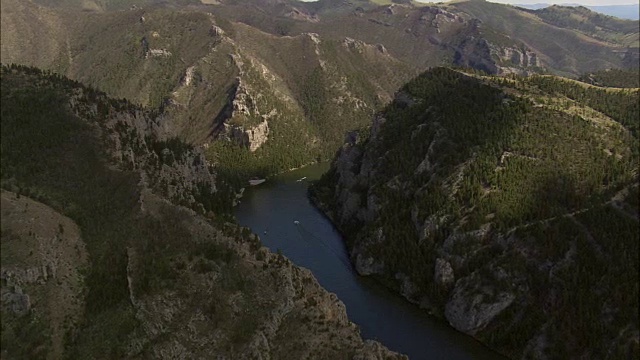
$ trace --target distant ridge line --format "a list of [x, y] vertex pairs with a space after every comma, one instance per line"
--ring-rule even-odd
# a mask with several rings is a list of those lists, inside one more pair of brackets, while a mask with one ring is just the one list
[[628, 20], [639, 20], [640, 18], [639, 12], [640, 8], [640, 4], [610, 5], [585, 5], [573, 3], [550, 4], [548, 3], [535, 3], [531, 4], [512, 4], [515, 6], [535, 10], [545, 8], [554, 5], [577, 7], [582, 6], [595, 12]]

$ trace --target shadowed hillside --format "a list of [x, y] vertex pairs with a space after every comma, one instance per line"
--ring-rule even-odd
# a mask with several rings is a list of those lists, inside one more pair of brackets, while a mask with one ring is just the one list
[[297, 267], [281, 255], [270, 253], [250, 231], [226, 221], [233, 194], [200, 152], [176, 138], [163, 138], [159, 128], [163, 116], [128, 103], [108, 98], [104, 94], [57, 75], [47, 75], [34, 68], [3, 67], [1, 75], [2, 97], [2, 158], [2, 358], [192, 358], [218, 356], [249, 358], [269, 356], [285, 359], [313, 358], [332, 359], [341, 358], [402, 359], [376, 342], [361, 340], [357, 327], [348, 321], [343, 303], [321, 288], [309, 271]]
[[638, 89], [606, 89], [552, 76], [506, 77], [476, 76], [438, 67], [409, 82], [384, 111], [376, 115], [369, 133], [356, 136], [340, 150], [329, 171], [313, 189], [313, 197], [345, 234], [352, 261], [360, 274], [374, 276], [413, 302], [447, 320], [453, 327], [514, 358], [633, 358], [638, 356], [638, 159]]

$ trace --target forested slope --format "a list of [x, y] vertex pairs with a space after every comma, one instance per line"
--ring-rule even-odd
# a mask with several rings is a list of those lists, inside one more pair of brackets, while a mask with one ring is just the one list
[[587, 9], [559, 8], [552, 11], [529, 12], [515, 7], [476, 0], [437, 4], [323, 1], [317, 2], [236, 0], [232, 1], [158, 0], [67, 0], [61, 1], [7, 0], [3, 1], [0, 61], [46, 68], [106, 92], [109, 96], [156, 109], [172, 118], [162, 129], [195, 146], [207, 148], [206, 157], [239, 186], [252, 176], [262, 177], [331, 157], [341, 141], [344, 132], [366, 126], [371, 115], [385, 105], [399, 87], [417, 73], [429, 67], [447, 65], [469, 67], [497, 74], [561, 73], [574, 75], [611, 68], [638, 66], [638, 22], [598, 17]]
[[640, 88], [640, 70], [609, 69], [607, 70], [584, 74], [578, 78], [579, 80], [593, 85], [607, 87], [630, 88]]
[[228, 221], [234, 193], [200, 151], [177, 139], [165, 137], [161, 130], [164, 116], [124, 101], [111, 99], [100, 92], [63, 77], [32, 68], [3, 65], [0, 79], [2, 99], [1, 117], [2, 251], [2, 359], [91, 358], [210, 358], [216, 356], [235, 358], [364, 358], [371, 359], [403, 358], [374, 342], [361, 340], [357, 327], [348, 320], [343, 303], [320, 286], [308, 270], [298, 268], [281, 255], [270, 253], [250, 231]]
[[439, 68], [424, 73], [408, 83], [389, 106], [375, 118], [369, 134], [353, 135], [336, 156], [329, 173], [313, 188], [313, 196], [346, 235], [347, 246], [357, 270], [363, 275], [374, 275], [412, 301], [447, 320], [452, 326], [515, 358], [624, 358], [638, 356], [638, 89], [604, 89], [561, 78], [546, 76], [500, 78], [475, 75]]

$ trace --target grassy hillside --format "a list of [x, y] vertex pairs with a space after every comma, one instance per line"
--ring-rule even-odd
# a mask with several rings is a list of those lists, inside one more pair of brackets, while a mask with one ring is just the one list
[[625, 20], [596, 13], [584, 7], [551, 6], [546, 8], [534, 11], [534, 14], [548, 23], [563, 28], [575, 29], [598, 39], [622, 45], [634, 46], [638, 46], [638, 21]]
[[[418, 5], [394, 3], [388, 4], [366, 1], [353, 2], [323, 1], [308, 3], [291, 2], [277, 5], [245, 0], [211, 8], [225, 16], [275, 34], [293, 35], [303, 32], [314, 32], [334, 39], [346, 36], [370, 43], [381, 43], [396, 57], [421, 69], [446, 64], [468, 65], [483, 64], [477, 60], [467, 62], [456, 60], [456, 56], [477, 57], [495, 66], [487, 68], [493, 72], [497, 72], [495, 65], [508, 68], [510, 64], [502, 62], [511, 57], [503, 52], [513, 49], [525, 49], [536, 54], [542, 68], [554, 73], [569, 75], [611, 67], [630, 67], [637, 63], [638, 34], [637, 22], [606, 17], [599, 18], [593, 13], [581, 14], [579, 10], [557, 16], [484, 1], [464, 1], [422, 4]], [[469, 41], [476, 47], [487, 48], [476, 54], [468, 54]], [[517, 64], [518, 71], [541, 71], [526, 64]]]
[[314, 196], [347, 235], [347, 244], [357, 270], [365, 274], [373, 274], [415, 303], [445, 317], [455, 328], [475, 336], [486, 344], [514, 358], [620, 358], [637, 356], [638, 242], [638, 89], [605, 89], [550, 76], [496, 78], [466, 74], [446, 69], [433, 69], [408, 83], [394, 102], [375, 118], [369, 138], [344, 146], [332, 165], [332, 169], [314, 188]]
[[[519, 39], [540, 56], [549, 67], [561, 74], [578, 73], [613, 67], [622, 67], [620, 54], [625, 52], [627, 46], [638, 48], [638, 22], [626, 20], [596, 21], [595, 15], [587, 11], [593, 18], [581, 19], [579, 11], [564, 8], [555, 8], [533, 12], [508, 6], [482, 1], [471, 0], [456, 2], [452, 6], [461, 11], [481, 20], [484, 26]], [[612, 22], [617, 24], [607, 28], [601, 27]], [[587, 27], [595, 30], [586, 31]]]
[[9, 0], [2, 3], [0, 30], [1, 39], [0, 44], [0, 58], [3, 63], [22, 63], [63, 72], [67, 69], [69, 62], [69, 44], [68, 39], [69, 35], [64, 24], [67, 20], [63, 13], [37, 5], [30, 1], [13, 1]]
[[[99, 89], [112, 96], [158, 109], [172, 119], [163, 123], [165, 133], [177, 135], [192, 144], [209, 146], [209, 158], [218, 162], [222, 170], [232, 165], [228, 172], [244, 179], [254, 175], [265, 176], [331, 156], [346, 131], [365, 125], [370, 115], [389, 99], [400, 84], [415, 73], [412, 69], [389, 55], [384, 48], [357, 42], [327, 40], [314, 34], [302, 34], [294, 37], [273, 35], [239, 23], [234, 23], [196, 8], [153, 7], [146, 9], [84, 13], [67, 10], [54, 12], [66, 20], [64, 31], [57, 34], [67, 46], [68, 62], [43, 64], [34, 54], [9, 52], [7, 60], [30, 64], [37, 64], [60, 72]], [[261, 124], [269, 128], [263, 139], [244, 140], [242, 134], [253, 131]], [[3, 33], [3, 43], [18, 43], [18, 39]], [[42, 12], [55, 10], [30, 5]], [[19, 25], [29, 30], [27, 21]]]
[[[637, 21], [623, 20], [594, 13], [585, 8], [551, 7], [535, 11], [477, 0], [448, 3], [405, 3], [323, 1], [316, 2], [236, 0], [212, 4], [195, 1], [71, 1], [55, 2], [39, 1], [47, 6], [47, 11], [77, 12], [84, 8], [84, 13], [112, 12], [117, 16], [125, 15], [130, 11], [144, 12], [162, 7], [171, 11], [193, 10], [212, 13], [221, 19], [242, 23], [275, 35], [296, 35], [306, 32], [319, 33], [321, 37], [338, 41], [348, 37], [374, 44], [380, 43], [389, 49], [391, 55], [418, 69], [454, 63], [472, 65], [479, 61], [467, 62], [456, 60], [456, 56], [477, 56], [500, 67], [510, 67], [500, 62], [511, 56], [501, 53], [510, 49], [526, 49], [536, 54], [541, 63], [539, 67], [555, 73], [569, 75], [611, 68], [636, 66], [638, 58], [639, 39]], [[478, 54], [469, 54], [465, 49], [470, 41], [482, 43], [487, 40], [492, 51], [482, 51]], [[541, 71], [525, 63], [513, 67], [519, 71]], [[83, 17], [76, 14], [66, 21], [73, 21]], [[4, 41], [11, 42], [10, 37], [4, 35]], [[477, 19], [483, 24], [477, 29]], [[499, 71], [490, 67], [493, 72]]]

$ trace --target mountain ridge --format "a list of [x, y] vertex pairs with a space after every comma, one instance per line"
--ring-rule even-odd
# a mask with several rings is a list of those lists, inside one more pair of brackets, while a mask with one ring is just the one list
[[[241, 0], [212, 5], [178, 2], [102, 2], [98, 10], [80, 11], [77, 1], [57, 3], [7, 0], [3, 7], [1, 61], [32, 65], [55, 71], [105, 91], [112, 96], [160, 109], [172, 117], [166, 130], [197, 146], [207, 147], [207, 157], [213, 161], [223, 161], [239, 187], [248, 177], [268, 175], [330, 157], [346, 131], [365, 126], [370, 116], [388, 102], [400, 85], [425, 68], [449, 64], [503, 74], [549, 72], [576, 75], [611, 68], [637, 65], [639, 33], [628, 30], [634, 22], [599, 20], [590, 13], [580, 13], [584, 22], [568, 21], [576, 10], [538, 13], [484, 2], [463, 2], [435, 5], [355, 3], [328, 1], [312, 3]], [[39, 51], [47, 56], [35, 56]]]
[[[617, 17], [623, 19], [634, 20], [638, 20], [639, 18], [638, 12], [639, 6], [638, 4], [614, 5], [605, 5], [599, 6], [587, 5], [583, 5], [571, 3], [562, 3], [556, 5], [575, 7], [585, 7], [591, 10], [605, 15]], [[513, 6], [516, 6], [536, 10], [553, 6], [553, 4], [545, 3], [539, 3], [535, 4], [518, 4]]]

